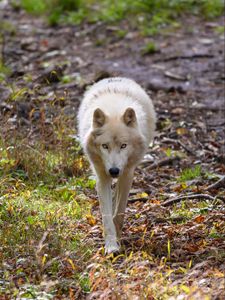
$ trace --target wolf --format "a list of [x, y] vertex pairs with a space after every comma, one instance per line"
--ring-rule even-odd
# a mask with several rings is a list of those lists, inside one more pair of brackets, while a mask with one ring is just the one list
[[[78, 132], [82, 147], [90, 162], [90, 164], [96, 176], [96, 183], [102, 217], [103, 228], [105, 243], [105, 253], [108, 254], [120, 251], [120, 240], [129, 191], [131, 187], [135, 168], [143, 157], [154, 135], [156, 118], [153, 104], [150, 98], [140, 85], [131, 79], [120, 77], [113, 77], [104, 79], [94, 84], [85, 94], [80, 106], [78, 114]], [[113, 178], [117, 179], [115, 190], [113, 192], [111, 187]]]

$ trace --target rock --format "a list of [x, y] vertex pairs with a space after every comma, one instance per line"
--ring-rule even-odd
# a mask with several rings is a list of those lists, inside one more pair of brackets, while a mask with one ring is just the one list
[[2, 101], [2, 103], [8, 100], [11, 94], [11, 90], [8, 88], [4, 86], [0, 86], [0, 104]]

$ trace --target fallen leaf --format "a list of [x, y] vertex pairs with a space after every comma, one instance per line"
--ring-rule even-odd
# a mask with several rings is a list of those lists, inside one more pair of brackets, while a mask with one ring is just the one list
[[205, 217], [201, 215], [200, 215], [196, 217], [195, 216], [194, 221], [198, 223], [202, 223], [205, 219]]
[[214, 277], [219, 278], [224, 278], [225, 276], [225, 274], [221, 272], [217, 269], [214, 269], [213, 274]]
[[139, 198], [147, 198], [148, 196], [148, 194], [144, 192], [136, 194], [136, 197]]
[[94, 216], [90, 214], [87, 214], [86, 217], [88, 224], [92, 226], [96, 225], [97, 222]]
[[186, 183], [182, 182], [181, 184], [177, 185], [173, 188], [173, 191], [178, 192], [180, 192], [184, 190], [188, 187]]
[[69, 258], [66, 259], [67, 261], [71, 266], [73, 270], [77, 269], [77, 268], [74, 264], [72, 260]]
[[181, 128], [177, 128], [176, 131], [178, 135], [184, 135], [188, 133], [188, 129], [183, 127], [179, 127]]
[[152, 199], [151, 202], [152, 203], [158, 205], [162, 204], [161, 203], [160, 201], [156, 199]]

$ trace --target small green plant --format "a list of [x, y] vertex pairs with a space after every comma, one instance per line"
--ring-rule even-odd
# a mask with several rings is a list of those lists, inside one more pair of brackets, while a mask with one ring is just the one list
[[215, 224], [211, 229], [209, 233], [209, 237], [212, 238], [223, 238], [223, 233], [222, 232], [218, 232], [218, 228], [216, 228]]
[[64, 84], [72, 82], [73, 79], [68, 75], [64, 75], [61, 79], [62, 83], [66, 83]]
[[[21, 0], [21, 4], [22, 8], [23, 8], [28, 12], [35, 15], [40, 15], [44, 13], [46, 11], [47, 7], [47, 2], [42, 0], [35, 0], [37, 1], [29, 0]], [[12, 2], [15, 3], [16, 6], [16, 2]]]
[[181, 174], [178, 179], [178, 181], [184, 182], [190, 180], [192, 180], [201, 176], [201, 171], [202, 173], [201, 167], [200, 165], [196, 165], [194, 168], [190, 168], [184, 169], [181, 173]]
[[223, 15], [224, 7], [224, 1], [218, 0], [204, 0], [206, 1], [201, 1], [200, 10], [206, 18], [214, 18], [220, 16], [222, 13]]
[[10, 68], [4, 65], [1, 61], [0, 59], [0, 82], [5, 80], [7, 76], [8, 76], [12, 73], [11, 72]]
[[80, 276], [79, 281], [81, 289], [85, 292], [89, 292], [90, 290], [90, 282], [88, 274], [84, 273], [86, 274], [83, 274]]
[[171, 148], [167, 148], [165, 151], [165, 153], [167, 157], [171, 157], [173, 153], [173, 150]]
[[98, 6], [98, 9], [95, 14], [91, 14], [90, 18], [91, 18], [92, 21], [96, 21], [100, 20], [106, 22], [114, 22], [119, 21], [126, 17], [127, 15], [131, 10], [130, 0], [122, 1], [114, 1], [104, 0], [106, 1], [102, 1], [102, 4]]
[[153, 41], [151, 41], [147, 43], [142, 51], [143, 56], [144, 55], [153, 54], [157, 52], [158, 51], [157, 47]]
[[67, 12], [67, 14], [60, 17], [60, 19], [62, 22], [63, 23], [73, 24], [78, 25], [87, 18], [91, 14], [88, 10], [86, 6], [81, 6], [78, 10], [74, 11]]
[[225, 30], [224, 26], [219, 26], [215, 28], [215, 32], [222, 35], [222, 33], [223, 35]]
[[14, 102], [19, 101], [25, 96], [25, 94], [29, 92], [29, 89], [25, 87], [23, 88], [18, 88], [17, 86], [11, 85], [11, 91], [12, 91], [9, 99], [7, 100], [10, 101]]
[[[48, 16], [48, 21], [50, 25], [54, 25], [58, 24], [63, 16], [63, 15], [68, 14], [71, 12], [78, 11], [81, 7], [81, 0], [47, 0], [49, 1], [39, 0], [35, 1], [31, 0], [21, 0], [21, 7], [27, 11], [28, 12], [35, 15], [43, 15], [43, 14]], [[18, 6], [19, 5], [15, 2], [14, 1], [14, 6]]]
[[118, 30], [115, 32], [115, 33], [117, 37], [122, 39], [123, 38], [126, 36], [127, 32], [126, 30], [120, 30], [122, 29]]
[[50, 300], [54, 298], [54, 294], [41, 291], [41, 289], [39, 292], [39, 288], [32, 285], [28, 285], [24, 287], [23, 287], [21, 292], [19, 292], [18, 297], [19, 295], [19, 299], [28, 299], [45, 300]]

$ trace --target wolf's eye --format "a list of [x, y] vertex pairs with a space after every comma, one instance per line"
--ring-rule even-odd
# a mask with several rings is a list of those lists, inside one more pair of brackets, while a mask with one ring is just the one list
[[106, 144], [102, 144], [102, 146], [104, 149], [108, 149], [108, 145]]
[[121, 150], [122, 149], [126, 148], [127, 144], [122, 144], [121, 146]]

